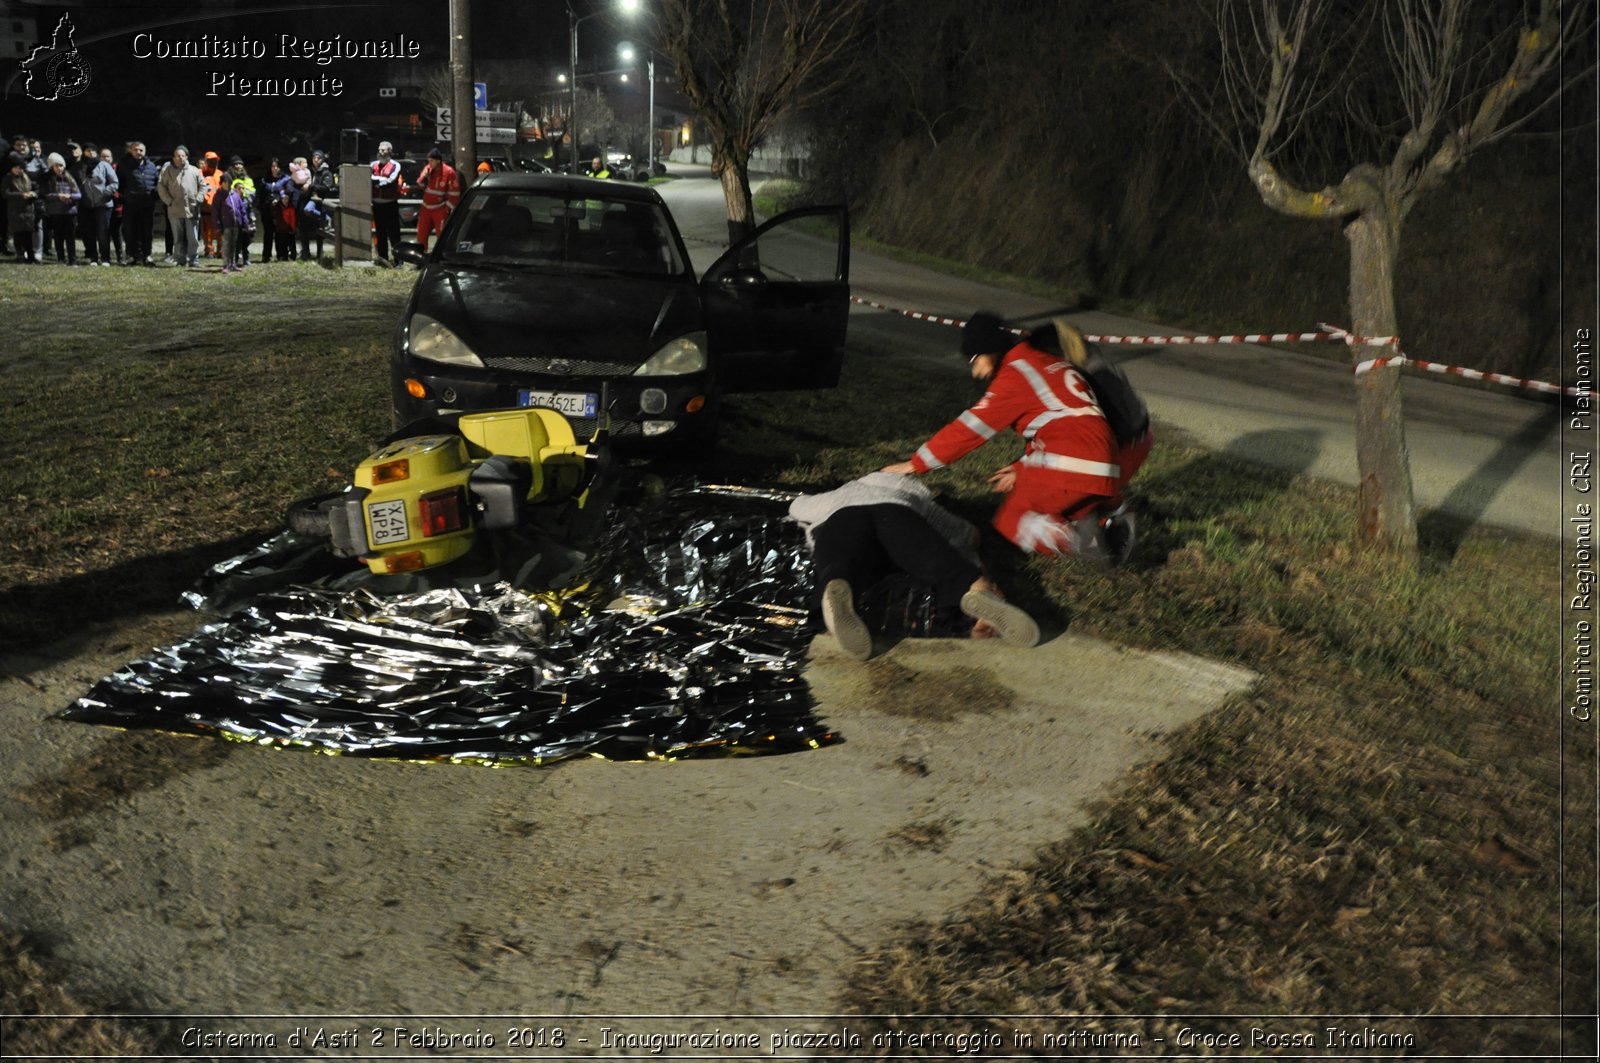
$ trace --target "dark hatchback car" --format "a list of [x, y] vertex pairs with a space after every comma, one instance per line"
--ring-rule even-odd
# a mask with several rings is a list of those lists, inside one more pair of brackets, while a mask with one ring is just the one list
[[396, 425], [464, 411], [533, 406], [554, 408], [571, 418], [580, 439], [592, 433], [605, 400], [613, 437], [708, 437], [713, 434], [727, 366], [734, 361], [762, 387], [829, 387], [836, 383], [844, 349], [848, 308], [848, 231], [845, 207], [807, 207], [776, 217], [730, 249], [697, 280], [676, 225], [658, 192], [642, 185], [554, 175], [491, 174], [471, 186], [431, 252], [404, 244], [401, 257], [422, 269], [397, 330], [391, 371]]

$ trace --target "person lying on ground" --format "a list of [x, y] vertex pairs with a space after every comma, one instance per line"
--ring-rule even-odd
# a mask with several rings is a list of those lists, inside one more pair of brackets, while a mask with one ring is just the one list
[[998, 637], [1009, 644], [1028, 647], [1038, 643], [1039, 629], [1028, 613], [1005, 601], [997, 586], [984, 574], [976, 556], [977, 528], [939, 506], [925, 486], [911, 478], [876, 471], [824, 493], [801, 495], [792, 502], [788, 515], [804, 527], [815, 565], [811, 605], [821, 613], [826, 628], [847, 655], [864, 661], [872, 655], [873, 635], [857, 611], [858, 596], [894, 573], [904, 573], [931, 589], [940, 630], [969, 630], [973, 638]]

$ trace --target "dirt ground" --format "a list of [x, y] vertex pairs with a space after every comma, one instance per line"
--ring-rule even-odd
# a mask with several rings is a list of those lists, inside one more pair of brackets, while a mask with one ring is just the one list
[[[807, 674], [825, 719], [845, 741], [801, 754], [661, 763], [576, 761], [539, 769], [366, 761], [84, 726], [49, 718], [107, 672], [196, 626], [195, 614], [174, 613], [106, 629], [55, 654], [0, 657], [5, 725], [0, 731], [0, 900], [13, 926], [46, 941], [79, 998], [113, 1010], [179, 1015], [493, 1015], [574, 1020], [572, 1016], [811, 1015], [840, 1010], [839, 987], [854, 958], [910, 920], [936, 920], [1084, 821], [1086, 803], [1109, 792], [1132, 764], [1160, 757], [1163, 736], [1250, 685], [1251, 673], [1188, 656], [1137, 652], [1065, 633], [1027, 652], [984, 642], [901, 642], [865, 665], [840, 656], [826, 636], [815, 642]], [[230, 1020], [226, 1028], [288, 1029], [290, 1019]]]

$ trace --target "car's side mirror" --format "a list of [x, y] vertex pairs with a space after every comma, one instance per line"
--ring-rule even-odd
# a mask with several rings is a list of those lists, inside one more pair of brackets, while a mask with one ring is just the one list
[[741, 268], [726, 273], [719, 279], [719, 283], [725, 288], [737, 288], [752, 289], [762, 287], [768, 283], [768, 278], [760, 270], [752, 268]]
[[395, 254], [398, 261], [405, 262], [420, 266], [424, 265], [426, 258], [426, 251], [420, 243], [403, 241], [398, 244]]

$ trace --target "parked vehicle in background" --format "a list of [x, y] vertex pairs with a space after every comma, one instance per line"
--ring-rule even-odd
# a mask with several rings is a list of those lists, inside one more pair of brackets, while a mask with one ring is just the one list
[[613, 440], [666, 436], [708, 439], [715, 431], [727, 360], [758, 364], [763, 387], [832, 387], [842, 363], [848, 313], [848, 215], [845, 207], [806, 207], [774, 218], [725, 253], [697, 282], [673, 217], [656, 190], [638, 184], [551, 175], [489, 174], [472, 184], [431, 252], [403, 243], [399, 257], [422, 268], [396, 332], [390, 377], [396, 426], [467, 411], [531, 407], [552, 408], [572, 420], [578, 437], [587, 438], [607, 411]]

